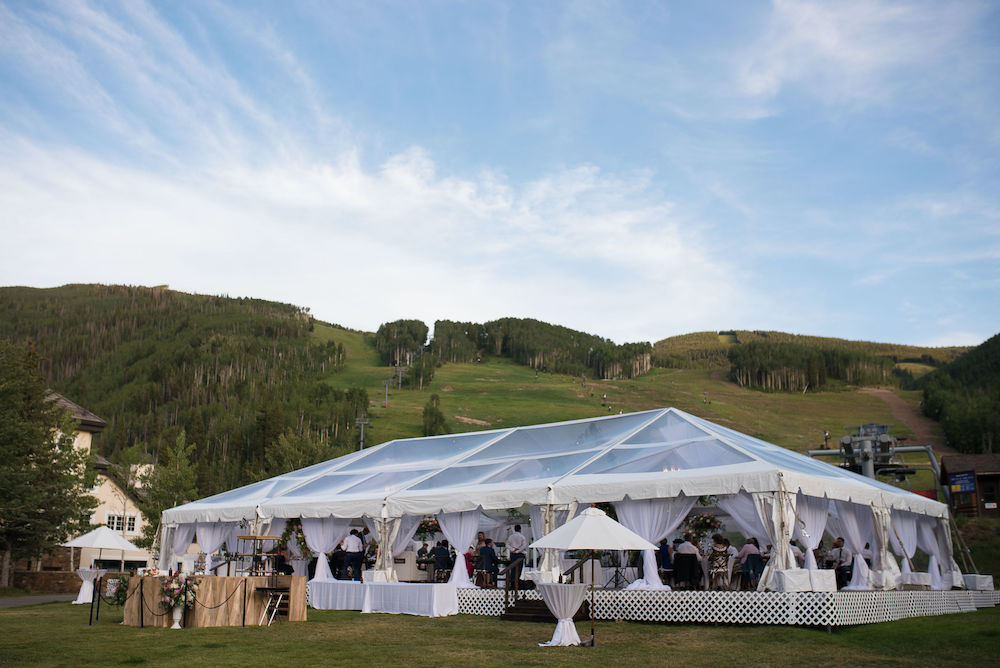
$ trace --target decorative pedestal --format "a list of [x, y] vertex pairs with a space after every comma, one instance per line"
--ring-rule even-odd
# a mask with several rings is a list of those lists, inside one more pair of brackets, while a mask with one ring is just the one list
[[183, 605], [175, 605], [172, 610], [172, 615], [173, 625], [169, 628], [174, 629], [181, 629], [180, 621], [181, 621], [183, 614]]

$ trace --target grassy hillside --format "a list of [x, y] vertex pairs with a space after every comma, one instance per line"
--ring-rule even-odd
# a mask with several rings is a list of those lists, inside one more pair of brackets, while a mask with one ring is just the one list
[[678, 368], [720, 368], [729, 366], [728, 351], [731, 346], [755, 342], [792, 343], [818, 348], [848, 350], [891, 358], [898, 363], [920, 364], [935, 367], [951, 362], [967, 351], [969, 347], [921, 347], [896, 344], [846, 340], [837, 338], [800, 335], [771, 331], [730, 330], [723, 332], [700, 332], [671, 337], [656, 342], [653, 347], [653, 362], [658, 366]]

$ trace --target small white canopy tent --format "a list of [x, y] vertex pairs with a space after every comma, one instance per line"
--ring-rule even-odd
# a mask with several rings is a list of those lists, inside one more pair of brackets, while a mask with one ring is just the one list
[[[383, 524], [386, 536], [399, 533], [388, 526], [404, 517], [529, 506], [569, 507], [596, 502], [626, 503], [652, 499], [694, 499], [703, 495], [718, 495], [724, 511], [739, 518], [744, 533], [763, 532], [776, 548], [776, 568], [789, 568], [788, 543], [793, 537], [806, 538], [805, 522], [796, 511], [798, 498], [812, 499], [812, 507], [834, 508], [839, 528], [853, 528], [854, 542], [872, 543], [877, 572], [899, 567], [888, 555], [891, 513], [906, 511], [920, 516], [935, 532], [942, 551], [939, 561], [945, 568], [951, 561], [946, 505], [807, 457], [672, 408], [540, 425], [423, 438], [401, 439], [168, 510], [163, 515], [164, 526], [190, 525], [196, 522], [268, 521], [275, 518], [369, 518]], [[653, 543], [662, 536], [646, 535]], [[548, 523], [542, 534], [555, 527]], [[853, 508], [862, 513], [853, 519]]]

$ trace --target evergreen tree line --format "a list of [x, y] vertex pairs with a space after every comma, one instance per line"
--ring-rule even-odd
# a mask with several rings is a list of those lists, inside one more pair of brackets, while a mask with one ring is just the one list
[[790, 392], [819, 391], [827, 387], [830, 380], [836, 380], [853, 385], [874, 385], [892, 382], [894, 361], [856, 350], [821, 348], [801, 344], [754, 341], [730, 347], [728, 353], [731, 380], [742, 386], [767, 391], [786, 391]]
[[33, 341], [43, 359], [38, 368], [49, 386], [108, 421], [99, 449], [113, 461], [120, 450], [141, 442], [155, 462], [163, 448], [184, 431], [193, 447], [192, 460], [198, 472], [197, 487], [203, 495], [217, 492], [278, 472], [280, 457], [269, 457], [269, 451], [293, 444], [312, 452], [318, 462], [344, 453], [357, 446], [356, 418], [367, 413], [368, 397], [365, 389], [335, 390], [323, 380], [343, 366], [346, 352], [341, 344], [316, 341], [310, 334], [313, 323], [306, 309], [262, 300], [193, 295], [162, 289], [120, 286], [76, 285], [52, 289], [0, 288], [0, 338], [18, 342]]
[[435, 322], [431, 351], [443, 362], [474, 362], [484, 354], [507, 358], [541, 371], [574, 375], [588, 375], [603, 379], [631, 378], [647, 372], [651, 367], [652, 345], [647, 342], [617, 345], [608, 339], [531, 319], [505, 318], [484, 323], [458, 322], [443, 320]]
[[963, 453], [993, 453], [1000, 447], [1000, 333], [954, 362], [928, 374], [916, 382], [923, 390], [923, 409], [926, 415], [941, 422], [946, 438], [951, 446]]

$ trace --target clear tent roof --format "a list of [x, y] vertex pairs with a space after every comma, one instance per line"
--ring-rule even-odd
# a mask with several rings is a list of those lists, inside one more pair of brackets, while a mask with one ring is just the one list
[[455, 510], [508, 508], [528, 504], [609, 501], [634, 498], [787, 490], [865, 503], [877, 502], [941, 517], [944, 505], [858, 475], [674, 409], [665, 409], [506, 429], [421, 438], [401, 439], [165, 511], [165, 522], [224, 521], [262, 517], [296, 517], [424, 514]]

